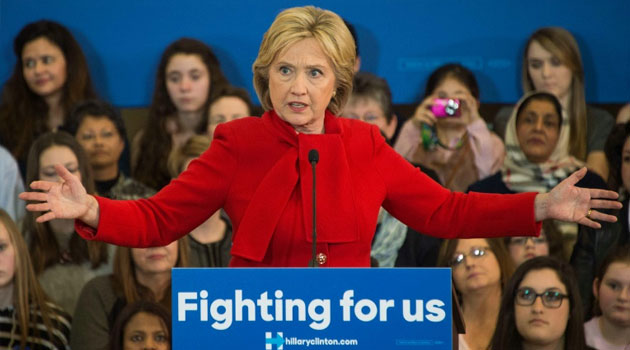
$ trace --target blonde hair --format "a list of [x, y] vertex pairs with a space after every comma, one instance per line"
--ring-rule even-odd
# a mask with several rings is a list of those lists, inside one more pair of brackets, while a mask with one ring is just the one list
[[[37, 327], [37, 317], [31, 317], [38, 313], [41, 315], [46, 331], [52, 340], [54, 334], [53, 321], [54, 317], [52, 308], [47, 304], [48, 300], [38, 281], [32, 264], [27, 246], [16, 224], [4, 210], [0, 208], [0, 225], [4, 226], [7, 232], [14, 249], [15, 259], [13, 283], [14, 285], [13, 298], [12, 298], [15, 311], [20, 332], [20, 349], [25, 349], [29, 335], [29, 327], [33, 329], [36, 333], [43, 331]], [[30, 310], [32, 308], [38, 312], [31, 314]]]
[[253, 65], [253, 82], [258, 97], [265, 111], [273, 109], [269, 92], [269, 68], [279, 53], [299, 41], [308, 38], [313, 38], [318, 42], [321, 48], [331, 61], [336, 79], [336, 90], [327, 108], [334, 114], [339, 114], [345, 105], [352, 90], [353, 77], [356, 52], [354, 40], [344, 21], [336, 14], [330, 11], [311, 6], [288, 8], [281, 12], [264, 35], [257, 57]]
[[210, 137], [203, 135], [194, 135], [182, 146], [174, 152], [170, 153], [167, 163], [170, 175], [174, 178], [184, 171], [184, 166], [187, 160], [193, 158], [197, 158], [210, 147], [211, 141]]
[[568, 109], [570, 124], [570, 133], [569, 150], [570, 154], [581, 160], [586, 160], [587, 152], [587, 124], [586, 105], [584, 89], [584, 74], [581, 56], [577, 42], [570, 32], [560, 27], [545, 27], [539, 29], [531, 35], [525, 47], [522, 64], [522, 82], [524, 92], [530, 92], [535, 90], [532, 79], [529, 75], [528, 62], [528, 53], [531, 43], [535, 41], [548, 51], [572, 71], [572, 79], [570, 91], [570, 97]]

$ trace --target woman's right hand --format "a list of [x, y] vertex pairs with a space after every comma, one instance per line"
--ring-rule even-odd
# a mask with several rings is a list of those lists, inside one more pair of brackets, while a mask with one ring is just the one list
[[420, 105], [416, 109], [412, 118], [414, 124], [420, 127], [422, 123], [426, 124], [430, 126], [435, 126], [437, 119], [431, 110], [431, 106], [436, 96], [431, 95], [424, 99]]
[[99, 218], [99, 205], [95, 198], [87, 193], [86, 190], [79, 179], [68, 171], [64, 166], [58, 164], [54, 167], [61, 180], [60, 182], [38, 181], [32, 182], [30, 186], [33, 190], [41, 190], [34, 192], [23, 192], [18, 197], [24, 200], [40, 202], [28, 204], [25, 208], [30, 211], [45, 213], [37, 217], [36, 221], [40, 223], [55, 219], [78, 219], [93, 227], [97, 227]]

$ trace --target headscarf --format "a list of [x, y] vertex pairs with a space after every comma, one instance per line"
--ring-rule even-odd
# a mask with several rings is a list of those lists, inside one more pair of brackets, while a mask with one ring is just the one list
[[543, 163], [533, 163], [528, 160], [521, 147], [517, 136], [516, 125], [517, 115], [521, 106], [530, 96], [541, 94], [541, 92], [531, 92], [522, 97], [514, 109], [507, 125], [505, 140], [506, 156], [501, 172], [503, 181], [508, 188], [515, 192], [535, 192], [546, 193], [576, 170], [584, 166], [584, 163], [569, 154], [569, 146], [570, 124], [567, 113], [562, 111], [560, 133], [555, 148], [549, 158]]

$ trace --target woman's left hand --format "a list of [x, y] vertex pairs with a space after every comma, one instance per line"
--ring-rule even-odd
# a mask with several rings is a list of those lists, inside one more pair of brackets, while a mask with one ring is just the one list
[[553, 219], [577, 223], [597, 229], [601, 228], [601, 224], [594, 220], [611, 222], [615, 222], [618, 219], [612, 215], [605, 214], [594, 209], [620, 209], [622, 206], [620, 202], [615, 200], [619, 197], [616, 192], [607, 190], [583, 188], [576, 187], [575, 184], [581, 180], [585, 175], [587, 171], [586, 166], [571, 175], [547, 193], [537, 195], [535, 201], [535, 215], [536, 221], [541, 221], [545, 219]]

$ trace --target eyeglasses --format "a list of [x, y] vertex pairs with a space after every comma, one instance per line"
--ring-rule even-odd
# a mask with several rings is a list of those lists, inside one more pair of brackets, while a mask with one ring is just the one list
[[509, 243], [511, 245], [518, 245], [523, 246], [527, 244], [527, 241], [531, 239], [534, 245], [538, 245], [547, 243], [547, 241], [546, 237], [541, 236], [539, 237], [512, 237]]
[[542, 301], [543, 305], [548, 308], [559, 308], [561, 305], [564, 298], [568, 298], [569, 296], [561, 293], [558, 291], [548, 290], [542, 293], [536, 293], [535, 289], [529, 288], [521, 288], [517, 290], [515, 300], [516, 304], [523, 306], [530, 306], [534, 304], [536, 299], [540, 296]]
[[490, 250], [490, 247], [473, 247], [468, 254], [460, 253], [456, 254], [450, 261], [450, 266], [454, 267], [458, 266], [463, 263], [465, 259], [469, 256], [475, 258], [480, 258], [486, 255], [488, 253], [486, 252]]

